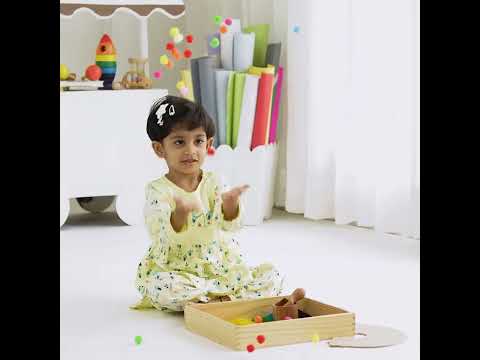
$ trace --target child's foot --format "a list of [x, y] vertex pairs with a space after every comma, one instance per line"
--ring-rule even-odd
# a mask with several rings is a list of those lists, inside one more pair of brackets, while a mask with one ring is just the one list
[[209, 300], [208, 303], [212, 303], [221, 302], [231, 301], [230, 297], [226, 295], [224, 296], [214, 297]]

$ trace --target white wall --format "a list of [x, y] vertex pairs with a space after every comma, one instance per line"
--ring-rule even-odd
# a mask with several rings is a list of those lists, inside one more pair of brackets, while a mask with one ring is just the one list
[[[117, 72], [115, 81], [120, 81], [122, 76], [128, 69], [128, 57], [140, 57], [140, 18], [128, 10], [119, 10], [110, 18], [99, 18], [88, 9], [80, 9], [70, 17], [60, 16], [60, 63], [67, 65], [70, 71], [77, 74], [77, 80], [81, 77], [88, 66], [95, 63], [95, 50], [102, 35], [107, 32], [111, 37], [117, 51]], [[170, 94], [180, 95], [175, 86], [180, 79], [179, 70], [188, 68], [189, 64], [184, 60], [177, 62], [173, 70], [166, 70], [159, 62], [159, 57], [165, 53], [165, 44], [171, 40], [168, 34], [169, 30], [172, 26], [178, 26], [181, 31], [185, 31], [185, 17], [171, 18], [160, 12], [154, 12], [148, 17], [149, 55], [149, 68], [154, 88], [167, 88]], [[86, 212], [79, 207], [75, 200], [71, 200], [71, 215]], [[152, 75], [154, 71], [159, 69], [163, 70], [163, 78], [155, 79]], [[177, 4], [183, 4], [182, 0], [171, 0], [164, 3]], [[146, 119], [139, 119], [139, 121], [146, 121]], [[113, 210], [113, 205], [108, 210]]]

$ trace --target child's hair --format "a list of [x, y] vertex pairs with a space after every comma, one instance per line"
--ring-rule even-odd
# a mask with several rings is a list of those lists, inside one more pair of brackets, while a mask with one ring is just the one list
[[[156, 141], [160, 142], [170, 134], [173, 129], [181, 129], [192, 130], [200, 127], [204, 129], [208, 139], [215, 136], [215, 124], [202, 105], [196, 103], [183, 98], [168, 95], [156, 101], [152, 106], [149, 113], [147, 121], [147, 133], [151, 141]], [[162, 109], [159, 108], [164, 105]]]

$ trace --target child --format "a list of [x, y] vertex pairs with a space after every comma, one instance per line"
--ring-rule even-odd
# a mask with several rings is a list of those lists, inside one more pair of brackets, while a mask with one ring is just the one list
[[234, 239], [234, 234], [239, 228], [243, 209], [239, 197], [249, 186], [240, 186], [226, 192], [216, 175], [210, 172], [204, 172], [201, 168], [215, 134], [214, 123], [202, 106], [182, 98], [167, 96], [154, 103], [147, 120], [147, 130], [154, 152], [167, 163], [169, 173], [147, 185], [146, 194], [145, 220], [152, 243], [138, 267], [136, 286], [143, 298], [134, 309], [153, 307], [161, 310], [182, 311], [187, 303], [219, 301], [279, 295], [282, 289], [283, 280], [277, 270], [270, 264], [264, 264], [250, 269], [242, 259], [238, 242]]

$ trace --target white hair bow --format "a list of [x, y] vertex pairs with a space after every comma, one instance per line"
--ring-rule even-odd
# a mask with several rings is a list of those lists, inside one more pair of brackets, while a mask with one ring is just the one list
[[[159, 109], [157, 110], [156, 115], [158, 119], [157, 124], [160, 126], [164, 125], [163, 116], [167, 111], [167, 107], [169, 106], [168, 102], [164, 104], [160, 105]], [[169, 115], [172, 116], [175, 114], [175, 110], [174, 105], [170, 105], [170, 106], [168, 110]]]

